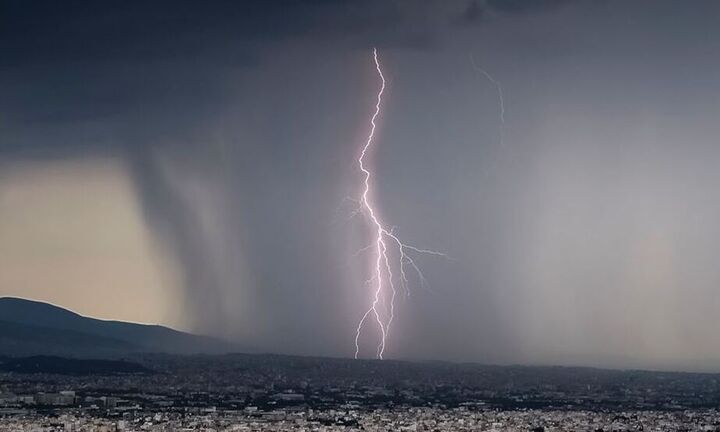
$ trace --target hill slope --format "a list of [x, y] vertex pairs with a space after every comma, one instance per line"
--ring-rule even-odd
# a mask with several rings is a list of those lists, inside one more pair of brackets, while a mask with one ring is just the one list
[[233, 350], [229, 344], [217, 339], [182, 332], [158, 325], [147, 325], [117, 321], [108, 321], [85, 317], [60, 307], [45, 303], [17, 298], [5, 297], [0, 300], [0, 354], [13, 355], [43, 354], [108, 355], [135, 352], [196, 353], [221, 353]]

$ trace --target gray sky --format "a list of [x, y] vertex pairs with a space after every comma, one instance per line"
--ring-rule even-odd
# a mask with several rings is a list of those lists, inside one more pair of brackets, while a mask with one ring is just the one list
[[[372, 162], [376, 198], [383, 217], [407, 242], [447, 252], [454, 260], [417, 257], [431, 289], [414, 288], [412, 297], [400, 299], [386, 357], [517, 363], [543, 363], [720, 370], [720, 343], [713, 318], [720, 306], [718, 161], [720, 94], [720, 4], [712, 1], [335, 1], [151, 2], [1, 1], [0, 9], [0, 293], [45, 299], [96, 316], [165, 323], [232, 338], [252, 348], [278, 352], [348, 356], [354, 353], [354, 329], [368, 305], [368, 257], [352, 255], [372, 240], [362, 217], [350, 219], [344, 196], [358, 197], [362, 177], [356, 162], [378, 86], [371, 49], [377, 46], [388, 84]], [[470, 56], [503, 86], [505, 114], [501, 125], [497, 87], [471, 65]]]

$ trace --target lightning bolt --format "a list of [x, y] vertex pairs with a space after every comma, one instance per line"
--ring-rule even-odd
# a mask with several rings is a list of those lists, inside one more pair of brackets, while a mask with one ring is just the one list
[[412, 252], [449, 258], [445, 253], [419, 248], [403, 243], [395, 233], [393, 228], [388, 229], [378, 215], [376, 208], [371, 199], [371, 184], [372, 174], [366, 163], [366, 155], [373, 144], [377, 126], [376, 122], [381, 113], [383, 97], [386, 87], [386, 80], [379, 61], [377, 48], [373, 48], [374, 65], [380, 80], [380, 86], [376, 96], [375, 108], [370, 120], [370, 126], [368, 134], [357, 161], [364, 178], [361, 198], [357, 200], [358, 206], [351, 216], [361, 213], [366, 214], [374, 239], [371, 244], [359, 250], [356, 255], [372, 250], [374, 254], [373, 262], [374, 266], [372, 277], [364, 284], [372, 287], [372, 302], [358, 323], [355, 336], [355, 358], [359, 358], [360, 350], [359, 338], [367, 321], [374, 320], [379, 330], [380, 336], [376, 350], [376, 358], [383, 359], [387, 341], [395, 315], [395, 302], [397, 291], [394, 280], [393, 265], [390, 249], [394, 249], [399, 257], [397, 266], [401, 288], [409, 295], [408, 277], [405, 266], [409, 265], [416, 273], [422, 285], [427, 286], [426, 280], [415, 261], [407, 252]]
[[470, 61], [474, 70], [482, 74], [492, 85], [496, 87], [497, 92], [499, 101], [499, 109], [500, 131], [500, 142], [501, 146], [504, 146], [504, 139], [505, 117], [505, 105], [504, 101], [503, 88], [500, 82], [498, 81], [484, 69], [477, 65], [472, 54], [470, 54]]

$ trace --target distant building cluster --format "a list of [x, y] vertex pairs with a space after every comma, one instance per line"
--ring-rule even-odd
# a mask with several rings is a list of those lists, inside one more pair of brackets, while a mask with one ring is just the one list
[[3, 418], [0, 422], [0, 432], [28, 431], [47, 432], [54, 431], [77, 432], [154, 431], [158, 432], [185, 431], [267, 431], [283, 432], [298, 431], [329, 432], [333, 431], [402, 432], [528, 431], [533, 432], [556, 431], [621, 432], [628, 431], [668, 431], [701, 432], [720, 431], [720, 413], [714, 410], [703, 411], [663, 412], [652, 411], [634, 412], [600, 413], [585, 411], [516, 410], [512, 411], [424, 408], [365, 411], [342, 409], [322, 411], [308, 410], [297, 411], [277, 410], [266, 412], [247, 410], [236, 412], [224, 412], [216, 411], [179, 414], [167, 412], [136, 412], [119, 419], [92, 416], [79, 411], [72, 411], [58, 415], [26, 414]]

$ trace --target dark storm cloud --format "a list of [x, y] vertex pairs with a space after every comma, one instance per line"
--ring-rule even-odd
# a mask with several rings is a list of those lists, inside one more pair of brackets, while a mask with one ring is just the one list
[[[3, 1], [0, 17], [0, 68], [3, 96], [0, 107], [5, 122], [19, 128], [61, 123], [109, 121], [115, 122], [152, 116], [154, 121], [186, 124], [183, 115], [210, 116], [224, 103], [223, 96], [227, 74], [239, 67], [254, 67], [260, 63], [267, 45], [284, 41], [309, 39], [324, 45], [366, 46], [372, 43], [384, 46], [422, 46], [435, 40], [444, 18], [436, 12], [444, 9], [437, 1], [414, 6], [411, 2], [289, 1], [219, 1], [201, 5], [194, 1], [111, 1], [105, 2]], [[4, 143], [5, 151], [12, 147], [28, 152], [30, 147], [63, 147], [63, 143], [24, 142], [13, 129]], [[80, 145], [76, 142], [66, 146], [86, 150], [94, 144]], [[141, 129], [154, 127], [146, 124]]]
[[497, 11], [509, 13], [515, 13], [534, 12], [546, 10], [550, 10], [569, 4], [571, 0], [488, 0], [487, 5], [488, 7]]
[[3, 1], [0, 19], [0, 71], [3, 81], [3, 98], [0, 108], [7, 121], [20, 125], [26, 124], [98, 120], [126, 114], [162, 110], [191, 101], [198, 111], [210, 110], [222, 100], [224, 77], [220, 76], [227, 68], [257, 66], [263, 57], [263, 47], [274, 42], [309, 39], [318, 43], [353, 47], [382, 46], [428, 47], [444, 35], [447, 25], [458, 20], [471, 21], [485, 15], [485, 11], [520, 12], [545, 9], [562, 1], [444, 2], [385, 1], [377, 0], [355, 2], [344, 0], [267, 1], [259, 0], [213, 2], [200, 6], [196, 1], [68, 1], [11, 1]]
[[413, 43], [414, 39], [431, 38], [433, 29], [426, 27], [439, 3], [385, 2], [377, 0], [362, 2], [343, 1], [276, 1], [248, 0], [239, 2], [226, 0], [202, 4], [191, 0], [172, 1], [163, 0], [151, 2], [129, 1], [109, 1], [105, 2], [73, 1], [60, 3], [51, 1], [16, 2], [6, 1], [3, 6], [2, 33], [3, 66], [29, 66], [83, 64], [107, 61], [157, 61], [165, 59], [190, 59], [224, 65], [245, 64], [257, 41], [276, 41], [291, 38], [348, 38], [373, 30], [376, 43], [393, 44]]
[[565, 5], [569, 4], [571, 0], [488, 0], [484, 1], [480, 0], [470, 1], [460, 14], [456, 17], [455, 22], [464, 25], [480, 23], [489, 18], [494, 14], [508, 14], [527, 13], [549, 11]]

